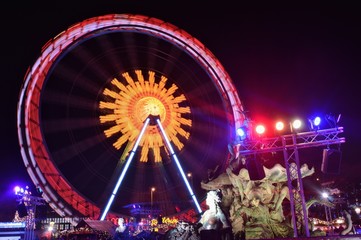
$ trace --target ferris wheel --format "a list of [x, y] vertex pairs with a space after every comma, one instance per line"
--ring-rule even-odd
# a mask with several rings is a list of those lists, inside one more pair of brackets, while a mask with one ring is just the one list
[[[25, 166], [34, 184], [42, 189], [44, 198], [60, 216], [84, 216], [94, 218], [129, 214], [125, 206], [135, 203], [149, 202], [151, 196], [158, 205], [163, 215], [170, 215], [188, 208], [199, 207], [195, 202], [205, 194], [199, 184], [208, 170], [225, 162], [227, 151], [227, 146], [235, 131], [244, 121], [243, 108], [236, 91], [229, 76], [221, 64], [211, 52], [193, 36], [173, 25], [158, 19], [140, 15], [122, 14], [113, 14], [91, 18], [73, 25], [49, 41], [42, 49], [40, 56], [27, 72], [20, 95], [18, 107], [18, 137]], [[185, 178], [185, 173], [192, 173], [192, 180]], [[150, 189], [156, 189], [154, 196]]]

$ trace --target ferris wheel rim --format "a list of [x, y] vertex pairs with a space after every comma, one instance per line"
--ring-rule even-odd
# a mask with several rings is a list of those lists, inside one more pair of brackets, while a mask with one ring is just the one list
[[[21, 146], [21, 152], [25, 165], [30, 176], [34, 183], [45, 189], [44, 194], [45, 199], [53, 204], [57, 212], [62, 216], [73, 216], [72, 210], [56, 199], [58, 194], [55, 189], [58, 187], [59, 182], [68, 188], [66, 194], [72, 193], [78, 196], [78, 200], [64, 201], [70, 206], [77, 204], [86, 202], [81, 210], [77, 210], [83, 214], [90, 214], [93, 216], [99, 216], [101, 210], [92, 203], [89, 202], [71, 187], [71, 185], [57, 172], [56, 167], [51, 161], [46, 149], [35, 144], [34, 139], [38, 142], [43, 140], [39, 122], [35, 121], [38, 117], [36, 113], [36, 109], [39, 105], [39, 97], [42, 86], [49, 70], [53, 65], [64, 50], [76, 44], [78, 40], [89, 38], [97, 34], [108, 31], [142, 31], [153, 36], [160, 37], [180, 47], [189, 54], [201, 65], [206, 69], [220, 92], [224, 100], [231, 124], [230, 128], [234, 130], [243, 122], [244, 118], [242, 114], [242, 106], [235, 89], [227, 73], [219, 62], [209, 50], [196, 39], [184, 31], [171, 24], [155, 18], [150, 18], [142, 15], [120, 14], [112, 14], [88, 19], [72, 26], [47, 43], [43, 48], [41, 55], [27, 73], [19, 99], [18, 114], [18, 130], [19, 142]], [[42, 161], [43, 164], [47, 164], [51, 172], [56, 174], [54, 178], [44, 174], [39, 165], [38, 161]], [[39, 147], [43, 155], [39, 158], [34, 151]], [[60, 196], [63, 200], [65, 196]], [[59, 181], [57, 184], [55, 180]]]

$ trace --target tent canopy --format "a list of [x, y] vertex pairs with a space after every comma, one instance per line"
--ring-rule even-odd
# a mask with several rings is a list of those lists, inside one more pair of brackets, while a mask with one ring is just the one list
[[89, 228], [95, 230], [101, 231], [105, 231], [114, 236], [116, 227], [111, 221], [92, 220], [84, 220], [84, 219], [80, 221], [75, 228]]

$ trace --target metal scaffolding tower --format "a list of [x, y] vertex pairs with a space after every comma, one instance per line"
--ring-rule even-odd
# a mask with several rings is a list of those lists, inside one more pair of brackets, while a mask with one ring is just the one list
[[36, 215], [36, 210], [37, 206], [44, 205], [46, 205], [46, 201], [41, 197], [34, 196], [30, 195], [32, 193], [18, 193], [17, 196], [18, 196], [17, 201], [25, 205], [27, 213], [27, 215], [25, 223], [25, 229], [24, 240], [32, 240], [36, 238], [34, 232], [36, 225], [37, 220]]
[[310, 237], [308, 222], [307, 210], [305, 202], [302, 179], [300, 168], [299, 149], [332, 145], [344, 143], [346, 138], [338, 136], [343, 132], [343, 127], [336, 127], [334, 128], [306, 132], [296, 133], [269, 138], [245, 139], [242, 143], [238, 154], [245, 156], [254, 154], [253, 155], [270, 152], [283, 152], [284, 159], [287, 176], [287, 181], [289, 190], [291, 210], [294, 233], [294, 238], [303, 235]]

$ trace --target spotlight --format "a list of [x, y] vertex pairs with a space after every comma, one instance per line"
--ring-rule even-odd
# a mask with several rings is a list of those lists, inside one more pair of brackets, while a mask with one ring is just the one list
[[284, 123], [282, 121], [278, 121], [277, 123], [276, 121], [275, 127], [277, 131], [282, 131], [284, 128]]
[[296, 119], [292, 122], [291, 127], [291, 131], [294, 132], [295, 132], [301, 128], [302, 124], [301, 120], [297, 119]]
[[302, 122], [298, 119], [297, 119], [295, 120], [294, 120], [292, 124], [294, 130], [295, 128], [296, 130], [300, 128], [302, 126]]
[[322, 197], [326, 199], [330, 196], [329, 195], [327, 192], [322, 192]]
[[308, 119], [310, 126], [310, 130], [318, 130], [321, 123], [321, 118], [318, 116], [317, 116], [312, 119]]
[[313, 124], [315, 127], [319, 127], [319, 126], [321, 123], [321, 118], [317, 116], [317, 118], [316, 116], [313, 120]]
[[247, 131], [246, 127], [241, 127], [237, 129], [237, 134], [240, 138], [242, 141], [246, 139], [247, 135]]
[[263, 125], [257, 125], [255, 129], [256, 133], [260, 135], [264, 134], [265, 130], [265, 126]]

